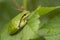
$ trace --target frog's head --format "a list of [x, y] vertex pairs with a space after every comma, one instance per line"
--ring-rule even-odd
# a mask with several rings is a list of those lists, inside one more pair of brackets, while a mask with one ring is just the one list
[[29, 15], [30, 15], [30, 12], [28, 11], [26, 12], [25, 12], [20, 21], [20, 27], [22, 27], [27, 23]]

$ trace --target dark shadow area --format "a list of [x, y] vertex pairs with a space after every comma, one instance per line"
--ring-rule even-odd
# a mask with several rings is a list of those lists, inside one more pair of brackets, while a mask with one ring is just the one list
[[28, 10], [32, 11], [36, 9], [37, 7], [41, 5], [43, 7], [53, 7], [60, 6], [60, 0], [29, 0], [28, 3]]
[[39, 37], [35, 39], [29, 39], [32, 40], [47, 40], [42, 36]]
[[38, 0], [37, 4], [39, 5], [43, 5], [41, 6], [45, 7], [48, 6], [46, 7], [51, 7], [60, 6], [60, 0]]

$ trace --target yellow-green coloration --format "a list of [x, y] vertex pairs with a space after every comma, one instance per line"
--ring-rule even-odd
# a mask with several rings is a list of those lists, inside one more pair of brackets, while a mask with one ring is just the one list
[[22, 11], [24, 12], [20, 13], [9, 22], [9, 26], [8, 30], [9, 34], [13, 34], [17, 32], [19, 29], [23, 28], [23, 27], [27, 22], [28, 17], [30, 14], [30, 12], [28, 11]]
[[28, 17], [30, 14], [29, 13], [25, 13], [22, 17], [20, 21], [20, 25], [19, 23], [20, 27], [21, 27], [25, 25], [28, 19]]

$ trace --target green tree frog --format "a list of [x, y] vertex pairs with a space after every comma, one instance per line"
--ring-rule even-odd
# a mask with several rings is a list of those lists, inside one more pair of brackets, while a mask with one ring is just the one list
[[20, 13], [9, 22], [9, 25], [8, 30], [9, 34], [14, 34], [19, 30], [22, 28], [23, 28], [24, 24], [25, 26], [28, 20], [28, 16], [29, 18], [30, 12], [29, 11], [25, 11], [25, 10], [21, 13]]

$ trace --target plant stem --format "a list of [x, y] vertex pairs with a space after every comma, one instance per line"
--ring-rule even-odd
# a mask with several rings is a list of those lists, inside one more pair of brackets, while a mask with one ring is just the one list
[[13, 4], [15, 5], [17, 10], [21, 12], [24, 10], [23, 6], [20, 5], [19, 7], [19, 4], [15, 1], [17, 0], [13, 0]]
[[17, 0], [13, 0], [13, 4], [15, 5], [17, 9], [20, 9], [20, 7], [18, 3], [15, 1]]
[[25, 10], [27, 10], [27, 0], [23, 0], [23, 5]]

